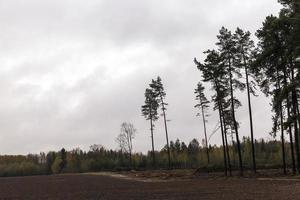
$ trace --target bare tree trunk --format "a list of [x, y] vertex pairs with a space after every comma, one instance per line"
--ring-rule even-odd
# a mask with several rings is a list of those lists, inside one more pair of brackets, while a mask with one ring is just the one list
[[[292, 162], [292, 169], [294, 175], [296, 172], [295, 156], [294, 149], [293, 139], [292, 132], [292, 128], [290, 123], [288, 126], [289, 137], [290, 139], [291, 156]], [[289, 95], [288, 93], [286, 97], [287, 105], [287, 117], [289, 120], [291, 116], [290, 113], [290, 109], [291, 107], [290, 102]], [[284, 71], [284, 82], [286, 86], [287, 84], [287, 74], [285, 69]]]
[[283, 120], [282, 105], [281, 103], [280, 108], [280, 119], [281, 127], [280, 125], [281, 131], [281, 138], [282, 154], [283, 170], [284, 174], [286, 174], [286, 165], [285, 150], [285, 146], [284, 142], [285, 144], [284, 135]]
[[[284, 136], [283, 119], [283, 110], [282, 103], [280, 103], [280, 121], [281, 137], [282, 160], [283, 173], [286, 174], [286, 164], [285, 151]], [[276, 70], [277, 76], [277, 87], [278, 91], [281, 91], [281, 87], [279, 77], [279, 72], [280, 71]]]
[[206, 148], [207, 160], [208, 165], [210, 161], [209, 155], [209, 151], [207, 137], [206, 124], [204, 110], [202, 106], [201, 105], [202, 115], [204, 128], [205, 140], [205, 141]]
[[129, 154], [130, 168], [132, 168], [132, 141], [131, 136], [127, 136], [130, 138], [128, 138], [129, 150]]
[[[222, 141], [223, 149], [224, 165], [224, 172], [226, 177], [227, 175], [227, 164], [226, 151], [224, 138], [224, 134], [222, 118], [222, 112], [221, 107], [222, 109], [222, 103], [221, 105], [220, 99], [217, 100], [218, 106], [219, 116], [221, 131]], [[216, 90], [217, 94], [217, 98], [219, 98], [219, 86], [216, 80], [215, 79], [215, 84], [217, 91]]]
[[232, 172], [231, 165], [230, 157], [228, 144], [227, 135], [226, 131], [224, 131], [225, 143], [226, 147], [227, 159], [228, 163], [229, 175], [232, 176]]
[[256, 167], [255, 150], [254, 139], [253, 130], [253, 126], [252, 113], [251, 100], [249, 84], [249, 80], [248, 73], [247, 64], [245, 60], [244, 55], [243, 58], [245, 67], [246, 79], [247, 92], [248, 100], [248, 105], [249, 115], [250, 125], [251, 141], [252, 152], [252, 156], [253, 170], [255, 174], [256, 172]]
[[[299, 125], [298, 127], [300, 128], [300, 118], [299, 106], [297, 96], [296, 90], [295, 92], [295, 101], [296, 113], [298, 121], [298, 125]], [[299, 128], [298, 130], [298, 136], [300, 133]], [[300, 152], [299, 155], [300, 157]], [[300, 169], [299, 172], [300, 174]]]
[[[297, 161], [297, 170], [299, 174], [300, 172], [300, 160], [299, 143], [299, 133], [297, 120], [295, 120], [294, 123], [294, 129], [295, 145]], [[297, 113], [298, 108], [297, 95], [294, 89], [292, 91], [292, 97], [293, 113], [294, 116], [297, 116], [298, 112]], [[292, 80], [294, 80], [294, 71], [292, 68]], [[300, 121], [298, 117], [299, 126], [300, 125]]]
[[130, 165], [132, 169], [132, 138], [130, 135], [130, 152], [129, 150], [130, 156], [129, 154], [130, 158]]
[[222, 115], [223, 121], [224, 130], [225, 142], [226, 147], [227, 159], [229, 174], [231, 177], [232, 175], [232, 173], [231, 164], [229, 150], [227, 136], [227, 132], [225, 119], [224, 114], [223, 107], [221, 106]]
[[152, 159], [154, 169], [155, 167], [155, 159], [154, 144], [153, 129], [153, 121], [151, 111], [152, 113], [152, 109], [150, 106], [150, 118], [151, 132], [152, 146]]
[[230, 81], [230, 85], [231, 101], [231, 105], [232, 115], [234, 126], [236, 136], [238, 152], [239, 162], [240, 171], [240, 175], [243, 176], [243, 164], [242, 160], [241, 149], [239, 137], [238, 129], [236, 120], [235, 115], [234, 101], [233, 90], [232, 72], [231, 67], [231, 63], [229, 60], [229, 69]]
[[162, 97], [160, 93], [160, 96], [162, 104], [162, 108], [164, 120], [164, 124], [166, 137], [167, 146], [168, 156], [168, 166], [170, 170], [171, 168], [171, 163], [170, 152], [169, 141], [168, 134], [167, 123], [165, 111], [164, 102]]
[[[297, 170], [299, 174], [300, 172], [300, 160], [299, 145], [299, 139], [298, 124], [296, 120], [294, 123], [294, 129], [295, 145], [296, 152], [297, 162]], [[295, 103], [293, 103], [293, 114], [295, 115], [297, 112], [297, 108], [295, 107]]]
[[[288, 129], [289, 129], [290, 142], [291, 154], [292, 162], [292, 166], [293, 174], [297, 173], [296, 172], [295, 156], [294, 151], [293, 139], [292, 132], [292, 128], [290, 124], [289, 125]], [[287, 108], [288, 106], [287, 110], [288, 118], [290, 118], [290, 106], [289, 99], [287, 99], [288, 103]]]
[[224, 132], [223, 127], [222, 116], [220, 106], [220, 102], [219, 105], [219, 110], [218, 108], [219, 112], [220, 124], [221, 129], [222, 141], [223, 148], [224, 164], [225, 176], [227, 176], [227, 166], [226, 151], [224, 137]]

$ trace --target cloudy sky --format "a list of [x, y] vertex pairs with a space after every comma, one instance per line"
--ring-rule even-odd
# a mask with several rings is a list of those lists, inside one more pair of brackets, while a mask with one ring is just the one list
[[[117, 148], [115, 138], [119, 132], [121, 123], [125, 121], [132, 122], [138, 131], [134, 144], [135, 150], [144, 152], [151, 148], [149, 124], [141, 115], [140, 108], [144, 100], [144, 91], [150, 81], [159, 74], [162, 78], [167, 94], [170, 139], [179, 138], [186, 142], [194, 138], [203, 139], [201, 119], [195, 116], [197, 112], [193, 107], [195, 103], [193, 91], [201, 77], [193, 63], [193, 57], [203, 59], [202, 51], [213, 48], [218, 30], [223, 25], [233, 30], [238, 26], [254, 33], [260, 26], [265, 17], [271, 13], [277, 14], [281, 6], [275, 0], [187, 0], [123, 0], [92, 0], [86, 1], [62, 0], [0, 0], [0, 154], [16, 154], [37, 153], [41, 151], [57, 150], [63, 147], [70, 149], [79, 147], [87, 150], [90, 144], [101, 144], [109, 148]], [[255, 134], [256, 138], [267, 137], [271, 126], [268, 98], [260, 97], [253, 100]], [[241, 124], [241, 135], [249, 135], [247, 107], [245, 106], [237, 111], [237, 116]], [[166, 141], [161, 121], [156, 123], [155, 136], [156, 149], [161, 149]], [[217, 113], [211, 113], [207, 131], [211, 133], [217, 122]], [[218, 133], [211, 138], [210, 143], [220, 143]], [[237, 95], [245, 102], [246, 93]]]

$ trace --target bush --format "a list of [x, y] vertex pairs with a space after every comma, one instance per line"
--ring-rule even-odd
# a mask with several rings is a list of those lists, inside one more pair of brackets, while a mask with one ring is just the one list
[[53, 174], [56, 174], [61, 173], [62, 169], [61, 166], [63, 161], [62, 160], [60, 157], [56, 157], [53, 164], [52, 163], [51, 169]]

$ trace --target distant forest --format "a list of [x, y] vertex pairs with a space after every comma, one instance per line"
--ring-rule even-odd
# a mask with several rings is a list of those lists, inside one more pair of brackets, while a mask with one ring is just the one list
[[[145, 101], [141, 108], [141, 113], [149, 123], [152, 148], [147, 154], [135, 153], [132, 143], [136, 131], [133, 124], [124, 122], [121, 126], [120, 134], [115, 138], [120, 148], [119, 150], [109, 150], [100, 145], [92, 145], [88, 152], [77, 149], [68, 152], [64, 149], [58, 152], [41, 153], [37, 155], [17, 156], [0, 156], [0, 176], [8, 176], [81, 172], [88, 172], [106, 170], [137, 170], [154, 169], [195, 168], [205, 171], [224, 171], [225, 175], [231, 175], [232, 170], [239, 170], [240, 175], [244, 174], [244, 169], [251, 169], [254, 173], [263, 168], [281, 168], [283, 173], [300, 173], [300, 148], [299, 144], [300, 128], [300, 10], [300, 0], [279, 0], [283, 7], [278, 16], [271, 15], [266, 17], [260, 29], [255, 32], [258, 43], [254, 42], [250, 32], [237, 27], [234, 31], [222, 27], [217, 34], [215, 45], [215, 49], [209, 49], [203, 52], [205, 59], [201, 61], [194, 57], [195, 69], [198, 69], [201, 79], [195, 88], [186, 88], [195, 91], [195, 109], [198, 109], [203, 128], [203, 134], [198, 138], [205, 138], [200, 143], [196, 138], [186, 144], [178, 139], [174, 141], [169, 141], [166, 94], [162, 80], [159, 76], [150, 82], [149, 87], [145, 89]], [[250, 99], [257, 95], [259, 91], [271, 99], [273, 128], [269, 133], [274, 139], [266, 141], [262, 139], [256, 141], [252, 113], [256, 110]], [[238, 96], [242, 91], [247, 97], [247, 104], [249, 116], [249, 136], [241, 138], [239, 130], [239, 120], [236, 115], [241, 104]], [[210, 145], [206, 129], [207, 123], [217, 123], [209, 121], [209, 107], [218, 114], [219, 122], [215, 134], [222, 139], [222, 146]], [[161, 119], [164, 123], [166, 145], [159, 151], [155, 150], [155, 122]], [[211, 97], [206, 96], [208, 90], [213, 92]], [[275, 139], [277, 135], [281, 136], [279, 142]]]
[[[37, 155], [30, 154], [26, 156], [16, 156], [10, 155], [0, 156], [0, 176], [8, 176], [43, 175], [62, 173], [81, 173], [86, 172], [109, 171], [139, 170], [156, 169], [168, 169], [168, 152], [166, 146], [159, 151], [155, 151], [156, 162], [154, 167], [152, 161], [152, 152], [150, 151], [145, 155], [141, 153], [133, 153], [131, 163], [128, 154], [120, 150], [109, 150], [100, 145], [92, 145], [89, 151], [83, 151], [78, 148], [67, 152], [63, 149], [58, 152], [41, 153]], [[200, 145], [198, 141], [194, 139], [187, 144], [177, 139], [176, 141], [170, 141], [170, 145], [171, 163], [172, 169], [196, 169], [200, 168], [203, 172], [214, 171], [220, 171], [224, 170], [223, 155], [223, 151], [222, 147], [216, 146], [209, 146], [210, 158], [210, 165], [207, 164], [206, 149]], [[266, 141], [262, 139], [255, 142], [257, 163], [258, 167], [264, 169], [281, 167], [281, 143], [278, 141]], [[241, 146], [244, 164], [247, 169], [250, 169], [252, 165], [251, 158], [251, 145], [250, 138], [242, 138]], [[229, 146], [231, 161], [231, 169], [234, 170], [238, 169], [238, 161], [236, 158], [237, 150], [235, 144]], [[290, 164], [291, 157], [287, 155], [287, 160]], [[287, 147], [286, 152], [291, 151]]]

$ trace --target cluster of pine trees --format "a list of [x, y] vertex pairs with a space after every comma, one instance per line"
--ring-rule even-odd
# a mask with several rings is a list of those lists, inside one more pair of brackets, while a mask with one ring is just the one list
[[[238, 98], [234, 95], [237, 90], [247, 90], [250, 122], [252, 148], [253, 156], [253, 168], [256, 173], [255, 152], [254, 145], [252, 117], [251, 104], [251, 93], [254, 94], [253, 82], [249, 81], [249, 76], [251, 71], [252, 55], [254, 48], [254, 43], [250, 38], [250, 32], [245, 32], [238, 27], [234, 33], [223, 27], [222, 27], [217, 38], [218, 40], [216, 44], [219, 49], [214, 49], [205, 51], [206, 56], [204, 63], [200, 63], [195, 57], [194, 61], [201, 73], [203, 78], [203, 82], [209, 82], [214, 93], [212, 97], [213, 109], [218, 111], [220, 124], [221, 133], [224, 158], [225, 173], [227, 174], [227, 168], [231, 175], [231, 166], [227, 135], [230, 133], [235, 135], [236, 144], [237, 146], [240, 174], [243, 175], [243, 162], [239, 134], [239, 124], [236, 119], [236, 109], [242, 105]], [[199, 82], [195, 91], [199, 102], [196, 106], [201, 108], [204, 123], [205, 121], [205, 112], [209, 104], [209, 102], [205, 96], [203, 84]], [[243, 74], [245, 77], [246, 82], [241, 82], [244, 80]], [[244, 69], [245, 73], [240, 72]]]
[[[212, 105], [213, 109], [218, 112], [222, 142], [224, 168], [226, 173], [232, 174], [232, 157], [230, 150], [228, 139], [228, 135], [234, 135], [239, 167], [240, 175], [243, 175], [244, 164], [243, 163], [243, 153], [241, 147], [239, 128], [239, 124], [236, 114], [237, 109], [242, 105], [238, 97], [244, 91], [246, 91], [248, 103], [252, 166], [255, 174], [257, 169], [256, 162], [256, 155], [252, 113], [252, 107], [251, 100], [252, 96], [256, 96], [257, 85], [265, 95], [270, 96], [272, 100], [273, 122], [273, 128], [271, 134], [275, 139], [277, 132], [281, 133], [281, 142], [282, 166], [284, 174], [287, 174], [286, 149], [285, 135], [288, 135], [289, 139], [291, 162], [293, 173], [300, 172], [300, 158], [299, 139], [300, 117], [299, 113], [300, 89], [300, 76], [299, 72], [300, 60], [300, 34], [299, 30], [300, 22], [300, 3], [296, 0], [278, 0], [283, 6], [278, 17], [272, 15], [267, 17], [263, 23], [263, 25], [256, 33], [258, 40], [256, 46], [251, 37], [251, 33], [238, 28], [233, 32], [224, 27], [221, 28], [217, 37], [216, 48], [204, 51], [205, 57], [203, 63], [194, 58], [194, 62], [201, 73], [202, 79], [197, 85], [195, 91], [197, 103], [195, 107], [200, 109], [199, 115], [202, 116], [203, 121], [206, 155], [208, 164], [211, 162], [206, 128], [208, 107]], [[165, 126], [167, 142], [166, 146], [168, 154], [168, 162], [170, 168], [170, 149], [169, 145], [166, 118], [166, 104], [164, 100], [166, 94], [163, 87], [160, 77], [153, 81], [145, 91], [145, 105], [142, 106], [142, 112], [146, 119], [150, 121], [152, 144], [152, 149], [153, 165], [155, 166], [154, 142], [153, 137], [154, 123], [158, 118], [158, 108], [161, 107]], [[209, 101], [205, 94], [205, 87], [209, 82], [211, 89], [214, 93]]]
[[[214, 93], [211, 99], [213, 106], [213, 110], [218, 110], [220, 125], [224, 158], [225, 174], [227, 174], [227, 168], [231, 172], [231, 159], [230, 157], [227, 138], [228, 134], [234, 134], [236, 143], [239, 163], [240, 174], [243, 175], [243, 158], [239, 135], [239, 124], [236, 118], [236, 109], [242, 105], [237, 96], [237, 92], [246, 90], [248, 101], [252, 158], [252, 164], [254, 173], [256, 173], [256, 159], [253, 128], [251, 96], [255, 95], [256, 85], [260, 87], [262, 92], [266, 95], [272, 97], [273, 123], [273, 128], [271, 134], [275, 137], [280, 130], [281, 139], [282, 167], [285, 174], [287, 172], [285, 134], [289, 135], [290, 153], [292, 160], [292, 167], [293, 173], [300, 172], [299, 134], [300, 118], [299, 112], [300, 88], [300, 76], [299, 72], [300, 56], [299, 30], [300, 22], [300, 17], [299, 13], [300, 5], [298, 1], [290, 0], [279, 0], [284, 7], [280, 12], [278, 17], [272, 16], [268, 16], [263, 23], [263, 27], [255, 33], [259, 41], [256, 47], [251, 37], [250, 32], [238, 28], [233, 32], [223, 27], [220, 30], [217, 36], [216, 49], [210, 49], [204, 52], [206, 57], [203, 63], [199, 62], [195, 57], [194, 61], [201, 73], [203, 80], [199, 82], [195, 91], [199, 103], [195, 106], [200, 108], [202, 114], [204, 126], [206, 122], [205, 113], [210, 103], [205, 96], [202, 82], [209, 82]], [[207, 143], [206, 129], [205, 131], [206, 147]], [[209, 154], [207, 150], [207, 158], [209, 163]]]
[[149, 86], [150, 87], [145, 90], [145, 103], [142, 107], [142, 114], [146, 119], [150, 121], [150, 125], [152, 144], [152, 156], [153, 166], [155, 166], [155, 160], [154, 139], [154, 122], [159, 119], [159, 114], [158, 109], [161, 108], [164, 123], [166, 138], [166, 144], [168, 155], [168, 162], [169, 168], [171, 167], [171, 163], [170, 152], [168, 134], [167, 124], [166, 111], [167, 110], [166, 106], [168, 105], [165, 101], [166, 93], [165, 93], [161, 78], [158, 76], [156, 80], [152, 79], [152, 81], [149, 85]]

